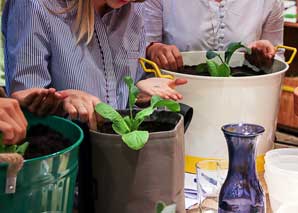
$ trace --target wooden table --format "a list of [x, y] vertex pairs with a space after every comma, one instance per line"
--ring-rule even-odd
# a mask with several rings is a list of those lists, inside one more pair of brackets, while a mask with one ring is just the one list
[[[266, 213], [272, 213], [272, 209], [271, 209], [269, 197], [266, 183], [265, 182], [263, 173], [259, 175], [259, 178], [262, 186], [266, 194]], [[192, 209], [185, 211], [188, 213], [200, 213], [200, 211], [198, 205], [194, 206]]]

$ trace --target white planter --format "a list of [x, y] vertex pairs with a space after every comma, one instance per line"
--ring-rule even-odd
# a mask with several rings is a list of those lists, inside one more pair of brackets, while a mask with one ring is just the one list
[[[163, 73], [170, 74], [178, 78], [187, 78], [189, 82], [185, 85], [177, 87], [177, 90], [183, 94], [183, 103], [190, 105], [194, 108], [194, 112], [193, 119], [186, 134], [186, 153], [187, 171], [194, 172], [194, 162], [202, 159], [209, 158], [228, 158], [228, 154], [225, 140], [220, 127], [228, 123], [237, 123], [241, 122], [259, 124], [265, 128], [265, 132], [262, 136], [258, 145], [257, 150], [259, 156], [263, 156], [265, 152], [272, 148], [275, 135], [282, 81], [285, 73], [289, 65], [282, 61], [276, 59], [272, 68], [273, 73], [265, 75], [246, 77], [220, 77], [198, 76], [183, 74], [162, 70]], [[205, 62], [205, 51], [197, 51], [195, 52], [186, 52], [182, 54], [185, 65], [195, 65]], [[235, 53], [232, 58], [230, 64], [232, 66], [242, 66], [244, 59], [244, 54], [240, 53]]]

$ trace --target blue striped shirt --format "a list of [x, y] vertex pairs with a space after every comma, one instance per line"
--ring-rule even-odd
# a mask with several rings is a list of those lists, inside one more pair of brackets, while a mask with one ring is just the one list
[[126, 5], [119, 9], [115, 9], [107, 13], [102, 17], [95, 14], [95, 32], [91, 41], [88, 45], [81, 43], [76, 45], [76, 38], [72, 30], [72, 26], [75, 16], [75, 10], [68, 14], [56, 15], [50, 13], [47, 7], [54, 11], [60, 11], [67, 6], [67, 2], [56, 0], [8, 0], [3, 12], [2, 29], [6, 39], [5, 48], [5, 69], [8, 93], [28, 88], [54, 87], [58, 90], [71, 89], [78, 89], [89, 93], [97, 97], [116, 108], [121, 109], [126, 108], [128, 97], [128, 90], [123, 80], [123, 76], [130, 75], [136, 82], [140, 79], [143, 73], [137, 59], [145, 55], [145, 45], [143, 21], [141, 16], [142, 12], [142, 4], [131, 3]]

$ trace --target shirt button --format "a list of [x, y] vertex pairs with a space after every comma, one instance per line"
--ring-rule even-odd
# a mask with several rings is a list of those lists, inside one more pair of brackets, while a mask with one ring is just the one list
[[219, 45], [219, 49], [222, 50], [224, 48], [224, 44], [220, 43]]
[[224, 39], [224, 34], [220, 33], [222, 34], [219, 34], [219, 39], [222, 39], [220, 40]]
[[225, 27], [225, 23], [221, 23], [220, 26], [221, 29], [224, 29]]
[[219, 8], [224, 8], [225, 4], [224, 1], [221, 1], [220, 6], [219, 4]]
[[224, 18], [224, 14], [222, 13], [220, 13], [219, 18], [222, 19]]

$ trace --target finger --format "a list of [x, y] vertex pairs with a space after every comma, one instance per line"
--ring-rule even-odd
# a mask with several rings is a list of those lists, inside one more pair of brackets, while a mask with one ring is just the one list
[[161, 68], [168, 69], [169, 69], [169, 65], [168, 67], [169, 64], [166, 57], [163, 55], [159, 55], [158, 57], [161, 63]]
[[51, 94], [49, 91], [49, 93], [42, 101], [39, 108], [38, 109], [36, 113], [40, 116], [45, 116], [43, 115], [49, 114], [49, 113], [52, 109], [53, 108], [55, 107], [55, 104], [57, 104], [57, 101], [55, 97], [55, 94], [51, 92]]
[[9, 142], [10, 144], [14, 144], [18, 142], [25, 137], [26, 133], [26, 129], [22, 128], [15, 120], [6, 113], [2, 113], [2, 117], [1, 119], [7, 124], [5, 125], [4, 125], [0, 128], [3, 133], [3, 140], [5, 140]]
[[41, 103], [48, 94], [48, 90], [40, 90], [42, 91], [38, 91], [36, 96], [35, 97], [32, 101], [31, 104], [28, 105], [28, 110], [31, 112], [37, 112], [39, 108]]
[[168, 64], [169, 69], [175, 71], [177, 70], [177, 65], [176, 60], [173, 54], [172, 55], [172, 51], [169, 51], [165, 53], [165, 57], [167, 58]]
[[71, 120], [76, 120], [78, 118], [78, 114], [77, 110], [71, 103], [67, 101], [68, 102], [65, 102], [63, 107], [66, 112], [68, 113]]
[[77, 114], [77, 116], [81, 122], [88, 122], [88, 116], [89, 118], [88, 111], [88, 106], [86, 105], [89, 105], [85, 103], [81, 100], [73, 100], [72, 104], [74, 104], [72, 105], [76, 108]]
[[177, 69], [181, 68], [182, 66], [183, 68], [183, 59], [181, 54], [179, 50], [177, 49], [179, 48], [174, 48], [172, 51], [172, 53], [175, 58], [177, 66]]
[[26, 130], [27, 126], [27, 122], [22, 112], [19, 104], [17, 100], [13, 100], [13, 98], [11, 102], [11, 107], [7, 110], [6, 111], [8, 116], [14, 121], [18, 124], [19, 128], [21, 128], [20, 132], [22, 133], [21, 137], [23, 136], [25, 137]]
[[8, 144], [6, 145], [13, 144], [13, 141], [12, 141], [15, 137], [15, 133], [14, 133], [12, 125], [10, 123], [2, 121], [1, 119], [0, 122], [0, 132], [2, 132], [3, 136], [2, 138], [3, 142], [3, 144]]

